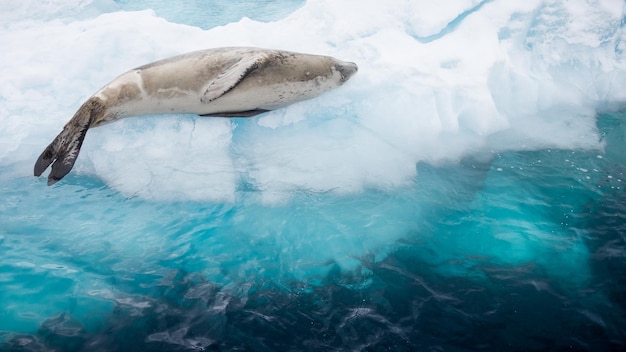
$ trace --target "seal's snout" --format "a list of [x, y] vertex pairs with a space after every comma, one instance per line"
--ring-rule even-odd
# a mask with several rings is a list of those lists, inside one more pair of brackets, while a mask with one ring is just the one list
[[355, 63], [349, 62], [337, 62], [339, 63], [335, 64], [335, 68], [341, 75], [341, 83], [344, 83], [349, 79], [358, 71], [358, 67]]

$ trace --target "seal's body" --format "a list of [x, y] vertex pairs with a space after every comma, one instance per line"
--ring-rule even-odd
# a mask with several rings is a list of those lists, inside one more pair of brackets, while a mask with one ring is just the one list
[[338, 60], [331, 57], [257, 48], [220, 48], [194, 52], [159, 61], [139, 67], [123, 74], [98, 91], [83, 104], [62, 131], [40, 156], [35, 165], [34, 174], [39, 177], [50, 164], [54, 163], [47, 184], [52, 185], [65, 176], [72, 168], [88, 129], [125, 117], [152, 114], [186, 113], [204, 116], [249, 117], [317, 96], [344, 83], [358, 70], [356, 64]]

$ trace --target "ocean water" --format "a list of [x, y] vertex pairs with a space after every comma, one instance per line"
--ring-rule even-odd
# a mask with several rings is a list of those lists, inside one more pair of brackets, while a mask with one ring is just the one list
[[[199, 1], [191, 2], [86, 0], [0, 1], [0, 180], [0, 351], [182, 351], [193, 350], [308, 351], [623, 350], [626, 346], [626, 81], [626, 6], [622, 0], [520, 2], [459, 0], [440, 5], [430, 1]], [[359, 63], [359, 73], [342, 87], [321, 97], [250, 119], [218, 119], [184, 115], [135, 117], [90, 130], [74, 170], [56, 185], [47, 188], [45, 178], [32, 177], [33, 162], [85, 99], [121, 72], [151, 61], [195, 49], [238, 45], [269, 47], [328, 55]]]

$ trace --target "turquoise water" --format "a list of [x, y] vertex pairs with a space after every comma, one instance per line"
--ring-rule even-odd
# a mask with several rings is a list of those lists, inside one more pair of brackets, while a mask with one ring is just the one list
[[[185, 349], [195, 346], [228, 350], [240, 348], [258, 350], [349, 348], [366, 345], [373, 350], [429, 348], [460, 349], [504, 349], [511, 345], [521, 349], [608, 349], [623, 346], [625, 284], [621, 274], [626, 267], [624, 244], [626, 224], [624, 217], [624, 114], [599, 115], [607, 151], [539, 150], [468, 158], [459, 164], [446, 166], [417, 165], [419, 177], [408, 188], [395, 192], [367, 191], [353, 197], [302, 192], [286, 205], [268, 207], [249, 201], [244, 184], [236, 204], [150, 202], [124, 197], [91, 178], [72, 176], [61, 186], [41, 190], [42, 180], [26, 177], [3, 181], [0, 210], [3, 290], [0, 326], [6, 350], [24, 343], [23, 349], [53, 348], [65, 350], [102, 349], [134, 350], [136, 345], [145, 350]], [[356, 256], [363, 248], [377, 248], [374, 252]]]
[[174, 5], [158, 0], [145, 0], [141, 1], [123, 0], [115, 1], [122, 8], [127, 11], [150, 9], [156, 12], [156, 14], [172, 22], [183, 23], [207, 29], [219, 25], [225, 25], [232, 22], [236, 22], [245, 17], [261, 21], [272, 21], [280, 19], [288, 15], [303, 4], [303, 0], [290, 0], [274, 1], [270, 0], [252, 1], [245, 1], [237, 0], [228, 2], [195, 0], [181, 2]]
[[[47, 188], [45, 178], [32, 178], [30, 167], [43, 143], [59, 127], [21, 118], [32, 112], [18, 104], [23, 93], [7, 83], [0, 86], [2, 134], [6, 139], [0, 158], [0, 351], [186, 351], [190, 350], [317, 351], [620, 350], [626, 348], [626, 190], [626, 115], [616, 98], [607, 98], [605, 109], [592, 120], [601, 143], [590, 146], [576, 140], [559, 141], [558, 130], [552, 144], [510, 134], [489, 134], [471, 123], [498, 124], [488, 118], [475, 120], [470, 110], [459, 112], [458, 125], [486, 138], [485, 144], [455, 143], [471, 135], [438, 130], [396, 116], [415, 109], [412, 95], [386, 98], [386, 88], [399, 95], [414, 83], [408, 74], [400, 88], [372, 79], [371, 62], [363, 62], [359, 75], [368, 77], [338, 94], [339, 108], [304, 104], [310, 112], [299, 120], [275, 122], [303, 112], [297, 107], [283, 114], [213, 124], [218, 133], [206, 135], [207, 125], [191, 116], [135, 118], [91, 132], [79, 167], [54, 186]], [[124, 172], [144, 163], [155, 173], [148, 181], [158, 184], [147, 191], [175, 194], [178, 186], [192, 190], [197, 179], [168, 179], [157, 164], [177, 169], [180, 156], [138, 144], [119, 142], [126, 135], [142, 140], [161, 133], [174, 150], [189, 129], [190, 140], [183, 150], [189, 153], [193, 172], [210, 174], [196, 160], [208, 160], [197, 152], [205, 138], [230, 139], [223, 149], [244, 171], [235, 179], [231, 199], [176, 200], [120, 191], [118, 182], [129, 181]], [[304, 5], [297, 1], [210, 3], [190, 2], [183, 8], [161, 2], [99, 1], [89, 11], [154, 9], [158, 17], [208, 29], [248, 17], [262, 21], [277, 21]], [[415, 171], [402, 183], [377, 169], [387, 167], [402, 173], [396, 151], [415, 144], [404, 143], [414, 127], [437, 137], [421, 146], [431, 152], [468, 146], [462, 153], [420, 159], [409, 165]], [[521, 115], [531, 127], [523, 132], [541, 141], [541, 118], [579, 133], [575, 103], [565, 104], [534, 114]], [[408, 36], [436, 44], [488, 9], [495, 2], [484, 1], [450, 17], [434, 35], [415, 26]], [[506, 111], [524, 109], [523, 99], [525, 78], [501, 69], [490, 72], [490, 87], [509, 79], [514, 82], [493, 94]], [[34, 96], [51, 106], [51, 116], [66, 114], [54, 104], [73, 106], [77, 98], [73, 89], [53, 103], [35, 74], [25, 77], [25, 97]], [[552, 21], [540, 13], [553, 11], [550, 4], [541, 7], [529, 33], [530, 39], [548, 37], [542, 25]], [[118, 17], [105, 15], [80, 24], [68, 33], [71, 37]], [[350, 16], [349, 10], [320, 11], [313, 2], [305, 17]], [[436, 91], [452, 110], [465, 100]], [[525, 16], [515, 14], [506, 36], [514, 36]], [[464, 63], [445, 57], [439, 66], [452, 69]], [[368, 121], [370, 111], [387, 119], [380, 125]], [[101, 44], [122, 52], [123, 45], [114, 39]], [[347, 41], [356, 43], [373, 35], [373, 29]], [[365, 164], [371, 159], [389, 162], [350, 168], [344, 164]], [[378, 42], [366, 42], [355, 52], [368, 52]], [[267, 183], [261, 173], [264, 167], [275, 173]], [[262, 160], [258, 164], [245, 159], [249, 153]], [[472, 97], [472, 87], [456, 93]], [[142, 52], [142, 42], [136, 41], [132, 49]], [[430, 124], [455, 124], [442, 118]], [[322, 169], [330, 165], [340, 169], [335, 173]], [[576, 88], [577, 75], [566, 81]], [[541, 93], [554, 99], [546, 85]], [[510, 138], [510, 145], [491, 141]], [[356, 185], [345, 191], [345, 179]], [[300, 156], [316, 166], [297, 162]], [[163, 129], [184, 131], [164, 135]], [[337, 163], [322, 162], [338, 155]], [[298, 167], [307, 177], [299, 181]], [[138, 155], [121, 153], [125, 147]], [[377, 90], [362, 88], [370, 82]], [[409, 122], [396, 131], [393, 125]], [[557, 74], [567, 73], [558, 64]], [[35, 37], [46, 34], [33, 30]]]

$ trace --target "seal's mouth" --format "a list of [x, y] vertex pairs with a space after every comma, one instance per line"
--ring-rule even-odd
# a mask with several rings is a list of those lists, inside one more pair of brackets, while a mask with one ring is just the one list
[[342, 62], [335, 64], [335, 68], [341, 75], [340, 83], [344, 83], [348, 80], [358, 71], [358, 67], [355, 63], [349, 62]]

